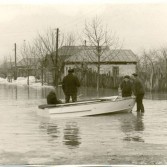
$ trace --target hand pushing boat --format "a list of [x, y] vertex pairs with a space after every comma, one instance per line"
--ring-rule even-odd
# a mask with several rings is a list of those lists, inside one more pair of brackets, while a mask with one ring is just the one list
[[133, 108], [135, 104], [135, 97], [129, 97], [123, 98], [119, 96], [111, 96], [109, 97], [105, 97], [94, 99], [80, 101], [72, 103], [56, 104], [57, 105], [52, 104], [48, 105], [49, 104], [40, 105], [38, 106], [39, 110], [38, 109], [38, 114], [42, 116], [46, 116], [58, 118], [69, 117], [78, 117], [89, 116], [104, 115], [114, 113], [128, 112], [132, 111]]

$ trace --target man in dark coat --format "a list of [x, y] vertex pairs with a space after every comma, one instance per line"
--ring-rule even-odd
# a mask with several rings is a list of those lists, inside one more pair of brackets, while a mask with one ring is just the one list
[[69, 69], [68, 71], [68, 75], [63, 78], [62, 87], [63, 91], [65, 95], [65, 102], [68, 103], [69, 103], [70, 99], [70, 97], [72, 98], [72, 102], [76, 102], [77, 100], [77, 89], [80, 85], [80, 83], [77, 77], [78, 76], [73, 75], [74, 71], [74, 69]]
[[138, 76], [135, 72], [133, 75], [132, 73], [132, 78], [134, 82], [133, 83], [133, 88], [134, 94], [136, 97], [137, 108], [137, 112], [144, 112], [143, 100], [145, 92], [144, 87], [144, 86], [141, 81], [138, 77]]
[[132, 82], [130, 80], [130, 76], [126, 75], [125, 77], [124, 75], [124, 78], [120, 85], [120, 86], [122, 93], [122, 97], [128, 97], [132, 95]]

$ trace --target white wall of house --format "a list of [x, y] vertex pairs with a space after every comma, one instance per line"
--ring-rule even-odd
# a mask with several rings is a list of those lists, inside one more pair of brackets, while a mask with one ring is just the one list
[[119, 64], [112, 64], [108, 65], [101, 65], [101, 74], [108, 73], [109, 71], [112, 76], [113, 72], [113, 67], [118, 67], [119, 71], [119, 76], [130, 75], [131, 75], [131, 74], [136, 72], [136, 65], [134, 64], [124, 64], [126, 65], [122, 64], [118, 65]]
[[[100, 69], [100, 73], [103, 74], [111, 73], [109, 74], [113, 75], [113, 67], [117, 67], [119, 72], [119, 76], [130, 75], [136, 72], [136, 65], [134, 64], [102, 64]], [[67, 75], [68, 73], [68, 69], [73, 68], [74, 68], [77, 66], [70, 64], [66, 65], [65, 64], [64, 71], [65, 73], [63, 74]], [[88, 64], [87, 67], [88, 68], [94, 70], [92, 71], [97, 71], [97, 66], [92, 64]]]

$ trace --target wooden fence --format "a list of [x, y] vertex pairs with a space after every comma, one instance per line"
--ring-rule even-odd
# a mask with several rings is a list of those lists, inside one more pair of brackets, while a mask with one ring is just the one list
[[[94, 87], [94, 89], [97, 85], [97, 73], [96, 71], [80, 69], [75, 69], [75, 74], [73, 75], [76, 75], [78, 77], [80, 82], [83, 87]], [[118, 88], [119, 85], [122, 78], [120, 77], [115, 77], [111, 76], [111, 74], [109, 73], [107, 74], [100, 74], [100, 85], [99, 83], [100, 88]], [[54, 84], [53, 81], [54, 81], [53, 76], [53, 72], [45, 71], [44, 74], [44, 81], [46, 82], [50, 85]], [[62, 79], [62, 77], [59, 78], [59, 83], [61, 83]]]
[[[97, 85], [97, 72], [95, 71], [89, 70], [75, 69], [75, 73], [79, 79], [81, 83], [82, 86], [87, 87], [96, 87]], [[122, 78], [118, 77], [114, 77], [109, 73], [107, 74], [100, 74], [100, 82], [99, 84], [100, 88], [118, 88], [119, 85]]]

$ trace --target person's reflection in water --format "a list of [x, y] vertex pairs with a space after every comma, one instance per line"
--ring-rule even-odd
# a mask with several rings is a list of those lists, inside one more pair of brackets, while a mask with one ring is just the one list
[[15, 98], [17, 101], [17, 93], [18, 95], [17, 84], [15, 87]]
[[144, 131], [143, 117], [144, 114], [143, 113], [139, 113], [138, 111], [137, 116], [137, 118], [135, 126], [135, 131]]
[[60, 133], [59, 129], [57, 125], [58, 124], [48, 122], [48, 120], [44, 119], [41, 118], [41, 122], [39, 127], [40, 129], [45, 131], [48, 135], [52, 137], [52, 139], [57, 139], [59, 137]]
[[64, 144], [70, 148], [74, 148], [78, 147], [81, 143], [79, 135], [79, 129], [76, 122], [68, 122], [65, 127], [64, 132]]
[[27, 91], [28, 99], [30, 99], [30, 89], [28, 85], [27, 89], [28, 93]]
[[136, 117], [133, 113], [130, 113], [126, 115], [129, 117], [121, 122], [123, 122], [123, 125], [121, 127], [122, 130], [125, 134], [125, 138], [124, 136], [123, 140], [128, 141], [143, 142], [144, 142], [144, 139], [142, 137], [142, 133], [144, 130], [143, 115], [143, 113], [137, 113]]
[[51, 137], [55, 138], [54, 139], [59, 137], [59, 133], [58, 126], [55, 124], [48, 124], [47, 131], [47, 135], [48, 133]]

